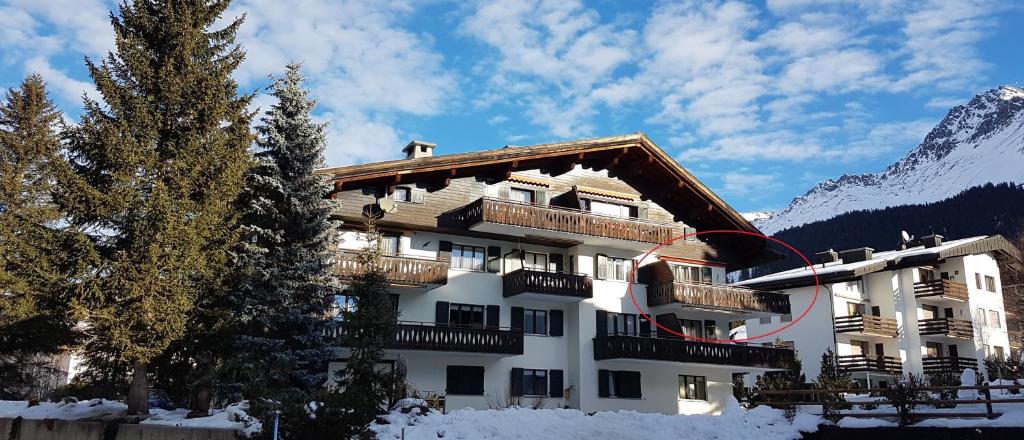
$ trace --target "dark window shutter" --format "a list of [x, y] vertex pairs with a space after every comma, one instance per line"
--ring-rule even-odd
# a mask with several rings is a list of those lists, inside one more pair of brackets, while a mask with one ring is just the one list
[[[676, 338], [680, 337], [676, 333], [683, 333], [679, 320], [674, 313], [666, 313], [655, 316], [656, 322], [661, 325], [658, 329], [658, 336], [661, 337]], [[668, 330], [676, 332], [671, 334]]]
[[444, 325], [448, 324], [449, 320], [449, 302], [437, 301], [436, 304], [435, 323], [440, 325]]
[[462, 378], [461, 372], [459, 368], [455, 366], [446, 366], [446, 392], [450, 394], [458, 394], [462, 392], [461, 380]]
[[548, 205], [548, 196], [546, 191], [542, 190], [535, 190], [535, 205]]
[[466, 389], [466, 394], [475, 395], [484, 395], [484, 367], [480, 366], [478, 367], [470, 367], [466, 368], [468, 374], [466, 374], [468, 382]]
[[563, 381], [563, 370], [548, 370], [549, 382], [549, 397], [563, 397], [563, 392], [564, 388]]
[[607, 279], [608, 260], [608, 256], [601, 254], [597, 254], [595, 260], [595, 273], [597, 279]]
[[623, 390], [622, 397], [633, 398], [642, 398], [641, 387], [641, 376], [639, 372], [624, 371], [620, 371], [617, 378], [622, 385]]
[[411, 188], [411, 203], [423, 203], [424, 199], [425, 189], [419, 188]]
[[514, 329], [520, 330], [524, 329], [524, 308], [520, 307], [511, 307], [511, 328]]
[[451, 257], [452, 247], [452, 242], [448, 241], [439, 241], [439, 252], [438, 257], [442, 260], [446, 260], [450, 261]]
[[645, 337], [650, 337], [652, 332], [652, 323], [647, 319], [641, 316], [639, 317], [640, 323], [639, 332], [640, 336]]
[[487, 271], [492, 273], [496, 273], [500, 272], [501, 264], [501, 246], [487, 246]]
[[523, 368], [511, 368], [510, 389], [510, 394], [513, 396], [523, 396]]
[[609, 382], [609, 377], [610, 371], [606, 370], [598, 370], [598, 379], [599, 383], [598, 390], [599, 397], [610, 397]]
[[563, 311], [559, 310], [549, 310], [549, 317], [550, 321], [549, 326], [549, 336], [563, 336]]
[[608, 312], [604, 310], [596, 310], [596, 335], [599, 337], [608, 335], [607, 320], [607, 316]]
[[558, 254], [553, 253], [549, 255], [550, 262], [553, 266], [555, 272], [563, 272], [564, 265], [563, 260], [563, 254]]
[[486, 305], [486, 326], [491, 327], [499, 327], [500, 319], [500, 306], [496, 305]]

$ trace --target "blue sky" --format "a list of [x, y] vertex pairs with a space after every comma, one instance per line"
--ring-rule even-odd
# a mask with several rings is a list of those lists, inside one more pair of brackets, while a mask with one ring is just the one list
[[[772, 0], [759, 2], [525, 1], [417, 1], [235, 0], [230, 15], [248, 14], [239, 37], [249, 56], [236, 75], [244, 90], [261, 90], [287, 61], [302, 61], [314, 94], [320, 101], [317, 116], [330, 123], [329, 166], [397, 158], [404, 143], [413, 138], [437, 142], [440, 154], [643, 131], [740, 211], [780, 208], [824, 178], [880, 170], [915, 146], [950, 107], [1001, 84], [1021, 85], [1024, 80], [1024, 3], [987, 0]], [[0, 88], [16, 85], [27, 72], [40, 72], [47, 80], [54, 99], [72, 119], [81, 111], [81, 93], [95, 93], [84, 71], [83, 56], [99, 57], [113, 46], [107, 11], [115, 6], [104, 0], [9, 0], [0, 2]], [[256, 103], [270, 103], [264, 95]]]

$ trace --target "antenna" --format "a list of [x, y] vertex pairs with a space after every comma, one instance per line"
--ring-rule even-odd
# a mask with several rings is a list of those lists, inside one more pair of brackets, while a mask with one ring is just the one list
[[907, 231], [903, 230], [905, 231], [901, 231], [901, 237], [904, 243], [906, 243], [912, 240], [912, 237]]
[[378, 200], [378, 205], [381, 210], [385, 213], [393, 213], [397, 211], [398, 205], [394, 200], [389, 197], [385, 197]]

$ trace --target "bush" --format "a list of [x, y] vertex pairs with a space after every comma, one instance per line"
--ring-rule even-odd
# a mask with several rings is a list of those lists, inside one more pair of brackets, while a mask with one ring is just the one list
[[[943, 372], [929, 375], [929, 385], [932, 387], [959, 387], [961, 382], [959, 377], [950, 372]], [[938, 391], [938, 400], [954, 400], [958, 398], [958, 390], [954, 389]], [[955, 403], [933, 403], [934, 408], [954, 408], [958, 405]]]
[[1024, 378], [1024, 371], [1022, 371], [1022, 365], [1020, 360], [1016, 358], [1004, 358], [991, 356], [984, 359], [984, 364], [987, 375], [990, 381], [999, 379], [1008, 380], [1014, 380]]
[[926, 382], [922, 376], [914, 374], [907, 374], [885, 389], [882, 394], [895, 409], [899, 417], [899, 422], [900, 426], [905, 426], [911, 424], [914, 420], [914, 414], [916, 407], [918, 401], [928, 400], [928, 393], [924, 390]]

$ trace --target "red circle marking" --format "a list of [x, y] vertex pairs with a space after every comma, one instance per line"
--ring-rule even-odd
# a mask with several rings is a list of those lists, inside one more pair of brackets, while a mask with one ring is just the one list
[[811, 270], [814, 278], [815, 286], [814, 295], [809, 305], [801, 314], [786, 325], [773, 331], [760, 335], [750, 336], [740, 339], [708, 339], [685, 335], [679, 332], [665, 327], [658, 323], [641, 309], [633, 293], [633, 286], [635, 282], [638, 265], [634, 265], [628, 281], [628, 292], [631, 300], [640, 315], [660, 329], [679, 337], [698, 341], [719, 343], [724, 342], [742, 342], [754, 340], [777, 334], [794, 325], [805, 317], [812, 309], [818, 297], [820, 284], [816, 270], [810, 260], [801, 252], [786, 242], [763, 234], [738, 230], [707, 230], [681, 235], [670, 240], [659, 244], [645, 253], [640, 260], [642, 262], [654, 252], [663, 247], [671, 244], [680, 239], [705, 234], [737, 234], [765, 238], [781, 245], [797, 254]]

